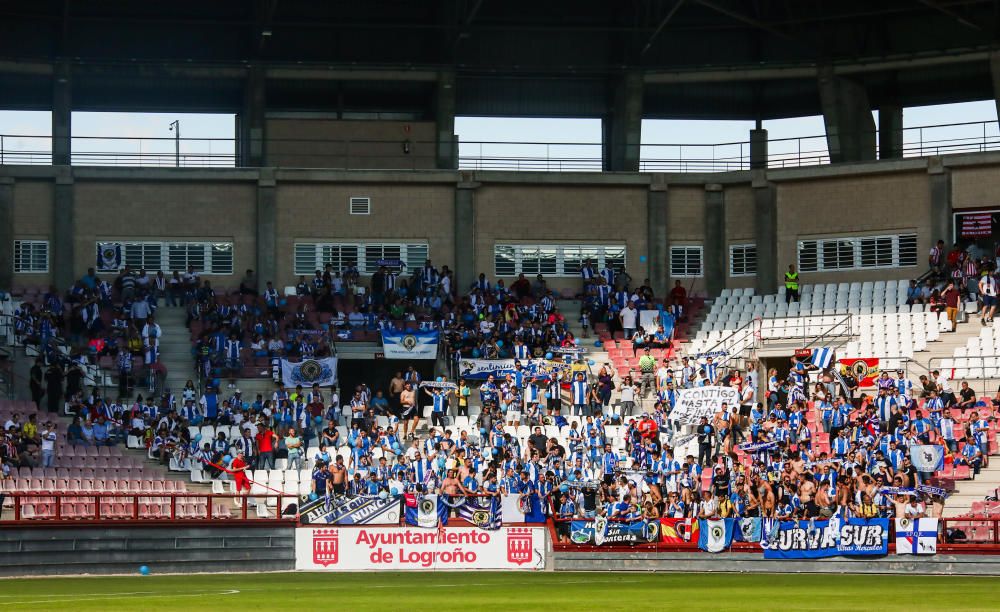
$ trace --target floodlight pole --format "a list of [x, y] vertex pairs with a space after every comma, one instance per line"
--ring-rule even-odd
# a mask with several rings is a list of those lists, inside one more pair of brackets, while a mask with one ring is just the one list
[[170, 130], [174, 132], [175, 136], [175, 167], [180, 167], [180, 127], [179, 120], [176, 120], [170, 124]]

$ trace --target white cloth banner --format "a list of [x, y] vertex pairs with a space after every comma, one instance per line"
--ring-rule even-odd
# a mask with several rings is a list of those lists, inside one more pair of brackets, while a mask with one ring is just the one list
[[430, 530], [413, 527], [314, 527], [296, 529], [296, 569], [337, 571], [350, 570], [414, 570], [545, 569], [546, 531], [545, 527], [504, 527], [493, 532], [475, 527], [448, 527]]
[[386, 358], [391, 359], [437, 359], [439, 332], [435, 330], [431, 331], [419, 331], [405, 332], [390, 330], [382, 330], [383, 351]]
[[290, 362], [286, 360], [281, 360], [281, 370], [282, 384], [286, 387], [294, 387], [301, 384], [305, 390], [317, 383], [320, 387], [331, 386], [337, 383], [337, 357], [310, 359], [299, 362]]
[[678, 390], [676, 403], [669, 415], [670, 418], [684, 424], [696, 424], [701, 417], [706, 417], [711, 421], [716, 412], [720, 411], [722, 404], [726, 403], [730, 408], [739, 404], [739, 392], [735, 387], [712, 386], [706, 386]]
[[896, 518], [896, 555], [908, 554], [919, 555], [935, 555], [938, 531], [938, 518], [920, 518], [916, 519], [904, 518]]

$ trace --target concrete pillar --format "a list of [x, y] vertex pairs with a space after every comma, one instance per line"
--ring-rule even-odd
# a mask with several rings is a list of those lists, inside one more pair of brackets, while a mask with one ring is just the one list
[[647, 253], [647, 267], [651, 285], [656, 295], [663, 297], [669, 290], [668, 284], [669, 274], [668, 225], [668, 206], [669, 194], [665, 175], [655, 174], [647, 195], [647, 240], [648, 244]]
[[944, 240], [946, 244], [951, 245], [954, 240], [951, 175], [948, 169], [944, 166], [940, 157], [931, 157], [928, 161], [928, 172], [930, 195], [930, 216], [931, 234], [927, 250], [939, 239]]
[[990, 69], [996, 108], [997, 108], [997, 115], [1000, 119], [1000, 51], [994, 51], [990, 53]]
[[14, 231], [13, 227], [14, 189], [15, 180], [11, 177], [0, 177], [0, 288], [9, 289], [13, 283], [13, 249]]
[[727, 276], [726, 272], [727, 250], [725, 220], [725, 199], [722, 184], [706, 184], [705, 189], [705, 198], [704, 217], [705, 235], [703, 249], [703, 273], [706, 285], [706, 290], [709, 296], [718, 296], [726, 286]]
[[643, 108], [643, 81], [641, 71], [629, 70], [615, 83], [611, 114], [603, 119], [602, 132], [602, 146], [603, 168], [607, 171], [615, 171], [638, 172], [640, 163], [641, 127]]
[[71, 117], [72, 113], [71, 70], [68, 62], [59, 62], [54, 65], [52, 108], [51, 118], [52, 124], [52, 164], [57, 165], [70, 165], [72, 149], [71, 138]]
[[[456, 185], [455, 194], [454, 223], [454, 260], [455, 282], [453, 286], [460, 294], [467, 291], [478, 276], [479, 272], [475, 256], [475, 190], [479, 187], [480, 183], [472, 181], [471, 176], [467, 175]], [[483, 271], [489, 273], [488, 269]]]
[[750, 166], [751, 170], [760, 169], [766, 169], [768, 161], [768, 131], [765, 129], [754, 129], [750, 131]]
[[455, 86], [456, 82], [455, 73], [451, 71], [440, 72], [436, 86], [435, 97], [435, 107], [436, 139], [435, 148], [436, 168], [441, 169], [453, 170], [458, 168], [458, 153], [457, 138], [455, 134]]
[[895, 104], [879, 106], [879, 130], [878, 134], [879, 154], [879, 159], [901, 159], [903, 155], [903, 109], [901, 105]]
[[751, 182], [754, 201], [755, 237], [757, 261], [757, 269], [755, 288], [758, 295], [775, 294], [778, 287], [777, 234], [777, 210], [775, 186], [767, 181], [766, 171], [751, 171]]
[[[71, 167], [65, 166], [56, 169], [53, 202], [53, 229], [51, 247], [52, 252], [51, 257], [52, 282], [61, 290], [71, 286], [75, 280], [75, 225], [74, 180]], [[93, 259], [90, 259], [82, 268], [93, 264]], [[93, 250], [88, 255], [93, 256]]]
[[[277, 217], [276, 184], [274, 168], [261, 168], [258, 179], [256, 205], [256, 274], [261, 292], [265, 288], [266, 281], [272, 281], [275, 287], [280, 287], [277, 266]], [[238, 275], [243, 270], [234, 270]]]
[[261, 167], [266, 163], [265, 140], [266, 82], [263, 66], [251, 66], [248, 71], [244, 86], [244, 98], [242, 110], [239, 119], [238, 144], [239, 166], [244, 167]]
[[820, 68], [818, 81], [821, 105], [824, 118], [829, 155], [832, 163], [866, 161], [875, 160], [875, 127], [866, 90], [860, 83], [835, 75], [831, 66]]

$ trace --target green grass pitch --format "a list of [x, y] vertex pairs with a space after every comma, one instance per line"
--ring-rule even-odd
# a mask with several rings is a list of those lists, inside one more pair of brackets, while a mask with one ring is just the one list
[[746, 574], [455, 572], [423, 573], [295, 573], [158, 576], [142, 576], [0, 579], [0, 610], [223, 610], [359, 610], [518, 610], [641, 610], [676, 606], [691, 610], [949, 610], [996, 610], [997, 578], [898, 575], [814, 575]]

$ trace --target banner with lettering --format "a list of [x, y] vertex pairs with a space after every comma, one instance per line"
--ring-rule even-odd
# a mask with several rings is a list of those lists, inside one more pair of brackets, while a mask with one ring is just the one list
[[731, 407], [739, 403], [739, 392], [735, 387], [713, 386], [705, 386], [686, 389], [679, 389], [676, 393], [676, 404], [669, 414], [669, 418], [683, 424], [697, 424], [700, 418], [705, 417], [711, 420], [718, 411], [720, 411], [723, 403]]
[[[492, 374], [497, 380], [515, 372], [515, 359], [492, 360], [472, 359], [461, 359], [459, 363], [459, 377], [469, 380], [485, 380]], [[565, 374], [574, 370], [574, 365], [561, 362], [542, 359], [521, 360], [522, 366], [527, 376], [548, 380], [554, 375], [562, 378]], [[582, 367], [586, 370], [586, 364]]]
[[781, 521], [774, 530], [761, 539], [765, 559], [785, 559], [818, 558], [837, 556], [879, 556], [888, 554], [889, 519], [859, 519], [853, 518], [845, 520], [835, 518], [827, 520], [803, 521]]
[[503, 527], [494, 531], [471, 527], [446, 527], [430, 530], [417, 527], [362, 527], [304, 527], [296, 529], [296, 569], [337, 571], [352, 570], [476, 570], [545, 569], [546, 527]]
[[660, 523], [656, 521], [637, 520], [633, 521], [622, 521], [610, 520], [605, 517], [598, 517], [591, 521], [575, 520], [571, 522], [570, 537], [571, 541], [576, 544], [589, 544], [598, 546], [607, 545], [631, 545], [651, 543], [659, 541]]
[[300, 521], [304, 524], [327, 524], [348, 525], [371, 524], [398, 525], [401, 511], [402, 496], [396, 496], [383, 499], [376, 497], [360, 497], [349, 499], [343, 498], [334, 501], [328, 497], [322, 497], [307, 503], [300, 508]]

